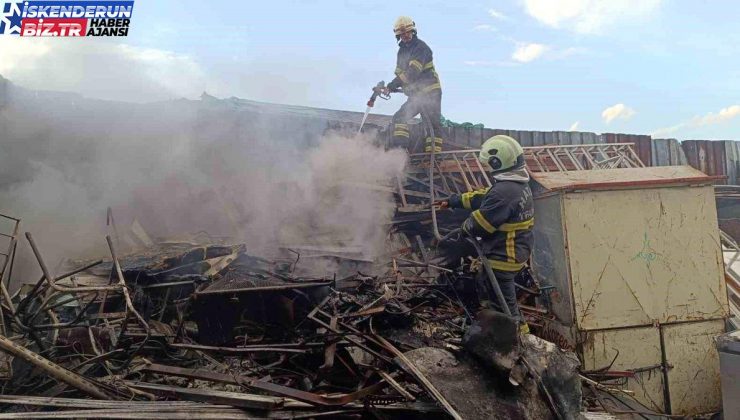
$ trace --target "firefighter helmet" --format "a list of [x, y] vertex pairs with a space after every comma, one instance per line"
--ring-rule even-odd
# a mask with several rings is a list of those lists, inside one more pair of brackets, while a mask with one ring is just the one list
[[394, 29], [394, 33], [398, 38], [402, 34], [411, 31], [416, 31], [415, 23], [410, 17], [406, 16], [401, 16], [397, 18], [394, 24], [393, 31]]
[[487, 164], [492, 168], [494, 172], [501, 172], [524, 166], [524, 159], [523, 150], [519, 143], [511, 137], [504, 135], [497, 135], [490, 138], [484, 142], [479, 153], [478, 158], [481, 163]]

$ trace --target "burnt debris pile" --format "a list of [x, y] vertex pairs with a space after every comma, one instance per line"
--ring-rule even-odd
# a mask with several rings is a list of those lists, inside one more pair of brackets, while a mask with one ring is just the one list
[[[82, 417], [149, 418], [154, 415], [175, 418], [285, 418], [323, 417], [380, 418], [568, 418], [581, 411], [580, 381], [575, 356], [535, 336], [519, 336], [517, 324], [490, 309], [475, 314], [473, 306], [465, 303], [465, 289], [458, 287], [460, 272], [434, 264], [433, 248], [421, 241], [413, 245], [402, 232], [391, 234], [387, 264], [371, 275], [358, 270], [349, 276], [324, 278], [301, 275], [301, 252], [294, 250], [271, 259], [250, 255], [245, 245], [234, 245], [202, 236], [172, 241], [160, 241], [119, 256], [116, 238], [107, 237], [109, 258], [95, 261], [67, 261], [66, 267], [51, 267], [44, 257], [44, 244], [37, 244], [30, 232], [21, 238], [16, 225], [4, 274], [12, 269], [13, 249], [28, 245], [44, 274], [34, 283], [25, 284], [11, 296], [3, 284], [2, 386], [0, 418], [78, 418]], [[522, 305], [535, 330], [547, 311], [523, 303], [537, 292], [532, 284], [521, 288]], [[357, 262], [334, 251], [334, 261], [357, 269]]]

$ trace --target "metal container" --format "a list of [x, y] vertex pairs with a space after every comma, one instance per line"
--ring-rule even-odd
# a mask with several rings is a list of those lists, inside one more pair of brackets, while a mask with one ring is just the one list
[[587, 370], [607, 367], [618, 353], [612, 369], [640, 371], [639, 377], [627, 381], [626, 387], [635, 392], [636, 398], [649, 408], [677, 414], [695, 414], [720, 409], [718, 362], [711, 338], [723, 332], [723, 320], [729, 315], [713, 185], [716, 179], [688, 166], [657, 167], [534, 173], [535, 215], [535, 243], [531, 264], [543, 286], [555, 286], [545, 302], [557, 317], [555, 328], [578, 349]]

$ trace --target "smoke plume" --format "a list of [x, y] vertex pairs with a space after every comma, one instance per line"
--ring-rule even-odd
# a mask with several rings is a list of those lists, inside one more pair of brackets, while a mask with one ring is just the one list
[[[398, 150], [386, 151], [366, 137], [348, 138], [322, 131], [320, 120], [266, 111], [251, 103], [205, 97], [201, 101], [180, 100], [141, 104], [87, 99], [78, 95], [24, 90], [0, 78], [0, 212], [23, 218], [22, 231], [32, 231], [50, 266], [57, 267], [62, 259], [105, 256], [106, 210], [111, 207], [116, 225], [123, 232], [136, 220], [151, 237], [168, 238], [201, 231], [246, 243], [249, 254], [268, 255], [287, 247], [348, 249], [370, 260], [382, 249], [385, 230], [394, 210], [390, 187], [404, 170], [406, 154]], [[14, 282], [33, 282], [39, 275], [25, 239], [21, 239]], [[332, 266], [312, 266], [315, 275], [331, 275]]]

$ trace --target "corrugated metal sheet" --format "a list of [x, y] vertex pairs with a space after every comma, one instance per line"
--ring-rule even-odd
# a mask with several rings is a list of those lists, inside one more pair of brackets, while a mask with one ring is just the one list
[[[646, 166], [671, 166], [688, 164], [710, 175], [728, 176], [726, 183], [736, 185], [740, 182], [740, 143], [732, 141], [688, 140], [680, 143], [675, 139], [653, 139], [649, 136], [615, 133], [596, 134], [591, 132], [514, 130], [464, 127], [448, 127], [442, 134], [448, 142], [446, 148], [477, 148], [487, 139], [496, 134], [506, 134], [516, 139], [524, 146], [597, 144], [608, 143], [634, 143], [636, 153]], [[351, 132], [360, 124], [363, 113], [357, 112], [268, 103], [235, 98], [219, 99], [205, 95], [201, 101], [207, 104], [218, 104], [221, 110], [227, 109], [241, 115], [249, 114], [274, 117], [266, 121], [283, 121], [285, 129], [280, 132], [291, 132], [293, 137], [300, 136], [314, 139], [328, 129]], [[369, 114], [365, 131], [378, 133], [370, 134], [390, 138], [388, 127], [391, 122], [391, 115]], [[414, 151], [422, 150], [424, 133], [420, 120], [416, 119], [410, 123], [413, 144], [418, 145]], [[296, 118], [294, 122], [286, 121], [285, 116]], [[0, 93], [6, 84], [0, 79]], [[307, 134], [299, 128], [307, 128], [311, 132]], [[0, 94], [0, 105], [4, 96]], [[247, 117], [244, 122], [252, 122]]]
[[728, 140], [727, 141], [723, 141], [725, 150], [725, 163], [727, 179], [727, 184], [734, 185], [738, 185], [740, 174], [739, 165], [740, 167], [740, 142]]
[[[483, 142], [492, 136], [501, 134], [513, 137], [524, 147], [548, 145], [569, 145], [615, 143], [633, 143], [638, 156], [646, 166], [664, 166], [689, 165], [709, 175], [729, 177], [725, 183], [736, 185], [740, 182], [740, 143], [736, 141], [688, 140], [681, 143], [675, 139], [653, 139], [647, 135], [638, 135], [614, 133], [599, 134], [587, 132], [552, 131], [548, 132], [536, 131], [454, 127], [445, 130], [444, 135], [448, 143], [447, 149], [465, 147], [478, 148]], [[412, 137], [423, 138], [423, 130], [420, 124], [412, 125]], [[328, 112], [327, 116], [332, 116], [331, 112], [320, 110], [324, 113]], [[342, 118], [351, 118], [348, 114]], [[379, 115], [377, 121], [383, 121]]]
[[727, 175], [726, 167], [725, 145], [722, 141], [700, 140], [686, 140], [681, 143], [689, 164], [709, 175]]
[[687, 160], [680, 143], [677, 139], [652, 139], [652, 162], [650, 162], [650, 166], [667, 166], [684, 165], [688, 164]]
[[495, 135], [507, 135], [517, 140], [523, 147], [527, 147], [547, 145], [567, 145], [590, 144], [599, 144], [604, 143], [601, 136], [595, 133], [587, 132], [577, 132], [555, 131], [548, 132], [524, 130], [486, 129], [461, 127], [454, 127], [448, 129], [444, 132], [446, 141], [453, 145], [465, 145], [476, 148], [480, 146], [487, 139]]

